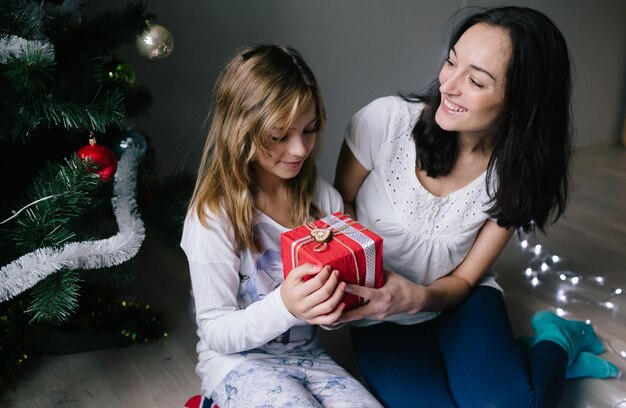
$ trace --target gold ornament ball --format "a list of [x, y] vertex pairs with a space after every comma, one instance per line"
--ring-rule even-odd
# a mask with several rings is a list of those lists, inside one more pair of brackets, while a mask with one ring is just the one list
[[150, 60], [158, 60], [166, 58], [172, 53], [174, 46], [174, 39], [170, 32], [163, 26], [156, 24], [150, 24], [146, 30], [141, 35], [137, 37], [136, 46], [139, 53], [143, 58]]

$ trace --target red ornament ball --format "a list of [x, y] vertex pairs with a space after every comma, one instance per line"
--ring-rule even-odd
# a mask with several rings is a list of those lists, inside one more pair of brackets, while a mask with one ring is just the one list
[[95, 167], [92, 171], [100, 176], [102, 181], [107, 182], [113, 178], [117, 168], [117, 161], [115, 153], [110, 149], [104, 146], [96, 144], [95, 139], [90, 139], [90, 144], [81, 148], [77, 151], [77, 155], [84, 160], [91, 160], [91, 163], [95, 165]]

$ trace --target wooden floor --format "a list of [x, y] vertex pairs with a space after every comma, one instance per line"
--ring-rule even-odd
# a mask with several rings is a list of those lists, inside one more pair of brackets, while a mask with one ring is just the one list
[[[581, 148], [577, 154], [574, 177], [576, 185], [566, 217], [547, 230], [548, 234], [531, 237], [529, 248], [523, 249], [515, 236], [497, 263], [499, 281], [506, 291], [506, 299], [516, 334], [532, 334], [528, 319], [538, 309], [561, 307], [566, 316], [578, 319], [590, 319], [609, 350], [604, 356], [626, 371], [626, 358], [618, 354], [626, 349], [626, 294], [611, 297], [612, 309], [597, 304], [614, 288], [626, 288], [626, 150], [605, 145]], [[58, 356], [46, 356], [21, 373], [20, 377], [0, 399], [0, 407], [125, 407], [175, 408], [182, 407], [187, 398], [199, 392], [199, 381], [194, 373], [196, 333], [190, 307], [189, 284], [185, 259], [180, 251], [166, 246], [156, 237], [148, 237], [137, 259], [139, 268], [134, 286], [129, 289], [130, 293], [139, 293], [137, 300], [150, 303], [156, 308], [165, 311], [170, 330], [166, 339], [152, 344]], [[610, 380], [569, 380], [563, 407], [626, 407], [626, 379]], [[529, 250], [537, 244], [542, 245], [542, 254], [548, 252], [561, 258], [559, 262], [540, 276], [536, 285], [523, 273], [535, 254]], [[324, 342], [339, 361], [354, 370], [347, 330], [324, 333]], [[555, 269], [572, 272], [582, 277], [576, 286], [551, 273]], [[597, 283], [596, 277], [604, 278], [604, 285]]]

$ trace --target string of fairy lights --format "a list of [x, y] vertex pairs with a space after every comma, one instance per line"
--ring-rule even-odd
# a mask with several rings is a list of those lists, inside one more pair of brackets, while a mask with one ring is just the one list
[[[618, 306], [615, 298], [623, 296], [624, 292], [622, 288], [611, 285], [604, 277], [599, 275], [591, 276], [562, 268], [563, 259], [559, 256], [550, 252], [547, 248], [537, 242], [534, 237], [534, 228], [532, 224], [528, 232], [524, 232], [521, 228], [517, 230], [517, 236], [521, 249], [531, 255], [523, 272], [530, 284], [535, 287], [544, 282], [557, 284], [558, 288], [555, 295], [555, 311], [558, 315], [563, 316], [568, 314], [566, 309], [568, 305], [578, 304], [597, 307], [610, 312], [617, 312]], [[615, 347], [610, 340], [604, 339], [609, 349], [626, 361], [626, 347]]]

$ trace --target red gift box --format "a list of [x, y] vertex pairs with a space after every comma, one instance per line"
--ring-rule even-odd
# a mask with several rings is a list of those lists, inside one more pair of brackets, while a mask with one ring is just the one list
[[[378, 288], [383, 285], [382, 266], [382, 238], [342, 213], [338, 212], [328, 216], [281, 234], [281, 247], [284, 272], [285, 278], [293, 268], [306, 263], [321, 265], [328, 265], [339, 271], [341, 280], [346, 282], [364, 286]], [[364, 299], [355, 295], [346, 293], [343, 300], [346, 305], [346, 311], [364, 304]]]

